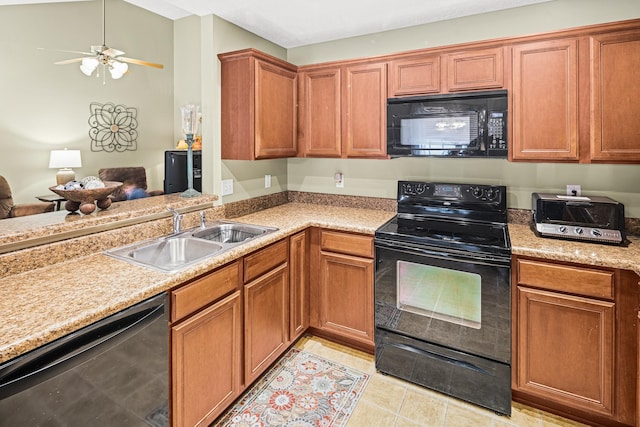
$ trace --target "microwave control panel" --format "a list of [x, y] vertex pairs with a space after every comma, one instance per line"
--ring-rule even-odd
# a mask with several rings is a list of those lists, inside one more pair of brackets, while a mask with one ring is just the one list
[[490, 112], [487, 123], [487, 128], [489, 136], [489, 149], [507, 150], [506, 131], [506, 120], [505, 113], [501, 112]]

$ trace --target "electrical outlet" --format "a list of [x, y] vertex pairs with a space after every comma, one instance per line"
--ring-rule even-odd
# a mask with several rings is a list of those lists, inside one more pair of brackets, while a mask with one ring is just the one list
[[230, 195], [233, 194], [233, 181], [232, 179], [228, 179], [226, 180], [222, 180], [222, 196]]
[[270, 188], [271, 186], [271, 176], [270, 174], [266, 174], [265, 177], [265, 188]]
[[344, 188], [344, 174], [342, 173], [338, 172], [334, 174], [334, 178], [336, 185], [337, 188]]
[[579, 185], [566, 185], [566, 194], [570, 196], [580, 196], [581, 194], [581, 186]]

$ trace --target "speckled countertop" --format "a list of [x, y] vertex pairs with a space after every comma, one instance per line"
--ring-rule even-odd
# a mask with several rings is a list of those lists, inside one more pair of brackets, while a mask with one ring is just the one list
[[625, 246], [620, 246], [538, 237], [534, 233], [529, 225], [509, 224], [509, 235], [511, 240], [512, 254], [530, 256], [545, 259], [558, 261], [573, 262], [587, 265], [609, 267], [634, 271], [640, 276], [640, 237], [628, 237], [629, 243]]
[[393, 216], [393, 212], [374, 210], [291, 203], [233, 219], [235, 221], [278, 227], [277, 231], [173, 274], [162, 273], [143, 267], [137, 266], [97, 253], [9, 276], [0, 279], [0, 311], [2, 318], [0, 325], [0, 362], [6, 361], [154, 295], [158, 294], [259, 248], [310, 226], [320, 226], [342, 230], [372, 234], [380, 225]]
[[[0, 325], [0, 362], [8, 360], [154, 295], [160, 293], [268, 244], [311, 226], [325, 227], [339, 230], [373, 234], [376, 229], [396, 213], [388, 211], [299, 203], [288, 203], [233, 219], [236, 221], [275, 227], [279, 230], [222, 254], [203, 261], [177, 273], [169, 274], [130, 264], [98, 253], [0, 278], [0, 311], [2, 318]], [[509, 225], [513, 254], [536, 256], [542, 258], [627, 269], [640, 273], [640, 239], [632, 239], [628, 248], [537, 238], [527, 225]]]

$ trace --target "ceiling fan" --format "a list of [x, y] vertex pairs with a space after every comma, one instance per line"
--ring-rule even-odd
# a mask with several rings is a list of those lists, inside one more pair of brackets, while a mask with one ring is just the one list
[[[87, 52], [64, 50], [57, 50], [63, 52], [76, 53], [88, 56], [81, 57], [55, 62], [56, 65], [62, 65], [80, 62], [81, 64], [80, 69], [85, 75], [90, 76], [101, 64], [103, 71], [103, 85], [104, 83], [104, 76], [107, 69], [113, 79], [118, 79], [128, 72], [128, 67], [127, 63], [152, 67], [162, 69], [164, 65], [122, 56], [125, 52], [106, 46], [105, 36], [106, 32], [105, 0], [102, 0], [102, 6], [103, 28], [102, 26], [103, 40], [102, 45], [91, 45], [91, 52]], [[97, 75], [99, 76], [99, 70]]]

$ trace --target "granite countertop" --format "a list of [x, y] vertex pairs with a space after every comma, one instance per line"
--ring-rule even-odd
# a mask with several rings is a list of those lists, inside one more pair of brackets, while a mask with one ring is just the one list
[[152, 296], [156, 295], [268, 244], [311, 226], [327, 227], [340, 230], [372, 234], [382, 224], [393, 216], [393, 212], [374, 210], [290, 203], [231, 220], [275, 227], [279, 230], [196, 264], [177, 273], [169, 274], [138, 266], [97, 253], [29, 271], [0, 279], [0, 311], [4, 320], [0, 325], [0, 363], [8, 360]]
[[619, 246], [540, 237], [536, 236], [529, 225], [509, 224], [509, 232], [512, 248], [512, 254], [528, 256], [557, 261], [573, 262], [588, 265], [615, 268], [634, 271], [640, 276], [640, 237], [628, 237], [629, 243], [625, 246]]
[[[311, 226], [325, 227], [339, 230], [371, 234], [381, 225], [394, 216], [395, 212], [301, 203], [290, 203], [232, 219], [241, 222], [275, 227], [279, 230], [173, 274], [164, 273], [131, 264], [97, 253], [9, 276], [0, 279], [0, 308], [4, 321], [0, 323], [0, 363], [10, 359], [134, 304], [197, 277], [259, 248]], [[632, 239], [628, 248], [586, 243], [579, 243], [536, 237], [527, 225], [508, 225], [514, 254], [632, 270], [640, 275], [640, 239]]]

